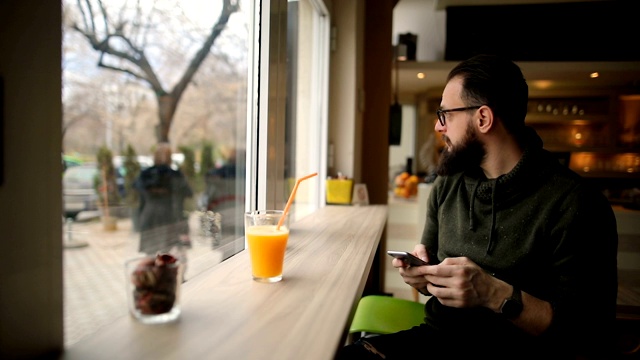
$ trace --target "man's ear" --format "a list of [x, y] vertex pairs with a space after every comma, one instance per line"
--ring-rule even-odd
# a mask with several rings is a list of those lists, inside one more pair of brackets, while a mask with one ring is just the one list
[[476, 122], [478, 129], [481, 133], [487, 133], [494, 125], [494, 116], [493, 111], [487, 105], [480, 107], [476, 113], [477, 118]]

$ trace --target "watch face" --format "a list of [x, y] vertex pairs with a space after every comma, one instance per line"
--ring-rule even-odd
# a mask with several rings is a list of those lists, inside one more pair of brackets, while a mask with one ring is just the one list
[[523, 307], [522, 303], [516, 300], [516, 299], [511, 298], [506, 300], [505, 301], [502, 307], [501, 311], [503, 315], [509, 318], [513, 318], [517, 317], [520, 313], [522, 311]]

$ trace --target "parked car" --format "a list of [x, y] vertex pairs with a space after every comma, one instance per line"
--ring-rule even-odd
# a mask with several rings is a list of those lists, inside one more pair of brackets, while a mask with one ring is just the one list
[[77, 166], [82, 164], [83, 162], [80, 158], [70, 155], [66, 155], [62, 154], [62, 160], [63, 170], [65, 170], [71, 167]]
[[63, 175], [63, 205], [65, 218], [70, 218], [75, 219], [81, 211], [93, 211], [98, 210], [98, 196], [94, 187], [94, 179], [99, 173], [97, 166], [94, 164], [84, 164], [71, 167], [66, 170]]

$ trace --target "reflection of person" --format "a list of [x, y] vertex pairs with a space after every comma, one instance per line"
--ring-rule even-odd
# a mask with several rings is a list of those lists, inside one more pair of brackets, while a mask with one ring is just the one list
[[[244, 206], [244, 180], [246, 171], [244, 166], [245, 156], [245, 151], [241, 149], [229, 150], [225, 163], [221, 166], [208, 171], [206, 175], [206, 209], [215, 213], [220, 217], [221, 223], [221, 237], [224, 239], [240, 236], [244, 228], [244, 221], [242, 217]], [[213, 245], [216, 246], [220, 245], [219, 240], [216, 238]]]
[[[235, 200], [235, 195], [236, 191], [235, 180], [237, 177], [244, 178], [245, 174], [243, 163], [238, 164], [238, 158], [235, 150], [228, 152], [226, 160], [224, 164], [208, 171], [206, 175], [207, 210], [212, 210], [222, 203]], [[244, 155], [240, 154], [242, 158]]]
[[479, 55], [457, 65], [450, 73], [443, 93], [435, 130], [441, 133], [446, 144], [438, 166], [438, 174], [428, 199], [427, 221], [421, 242], [412, 253], [432, 265], [408, 267], [399, 259], [391, 260], [406, 283], [430, 296], [425, 305], [425, 318], [422, 324], [406, 331], [362, 339], [340, 350], [338, 359], [481, 358], [501, 359], [542, 358], [613, 358], [617, 288], [617, 235], [616, 222], [611, 206], [602, 194], [587, 186], [579, 176], [561, 164], [543, 148], [541, 139], [524, 121], [527, 109], [528, 87], [519, 67], [511, 61], [489, 55]]
[[159, 143], [154, 155], [154, 165], [142, 171], [134, 184], [135, 189], [140, 192], [139, 221], [141, 234], [139, 247], [139, 251], [152, 255], [158, 252], [168, 252], [174, 247], [180, 247], [189, 244], [189, 232], [187, 219], [184, 213], [183, 205], [185, 198], [193, 196], [192, 191], [183, 174], [178, 170], [171, 169], [171, 149], [169, 143]]

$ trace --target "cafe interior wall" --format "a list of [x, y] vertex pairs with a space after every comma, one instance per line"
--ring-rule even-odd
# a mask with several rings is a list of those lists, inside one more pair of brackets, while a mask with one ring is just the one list
[[366, 183], [371, 204], [386, 204], [388, 195], [388, 128], [389, 100], [391, 96], [391, 78], [380, 74], [391, 74], [392, 47], [390, 43], [393, 9], [398, 0], [379, 0], [375, 2], [361, 0], [332, 2], [332, 41], [330, 58], [329, 105], [329, 173], [341, 172], [347, 176], [352, 177], [356, 183]]
[[329, 113], [329, 124], [328, 135], [329, 145], [328, 172], [329, 176], [335, 176], [339, 173], [354, 179], [355, 182], [361, 182], [360, 164], [356, 161], [361, 151], [362, 138], [359, 129], [362, 125], [362, 114], [363, 108], [359, 100], [362, 95], [362, 69], [364, 1], [336, 1], [331, 4], [332, 29], [330, 50]]

